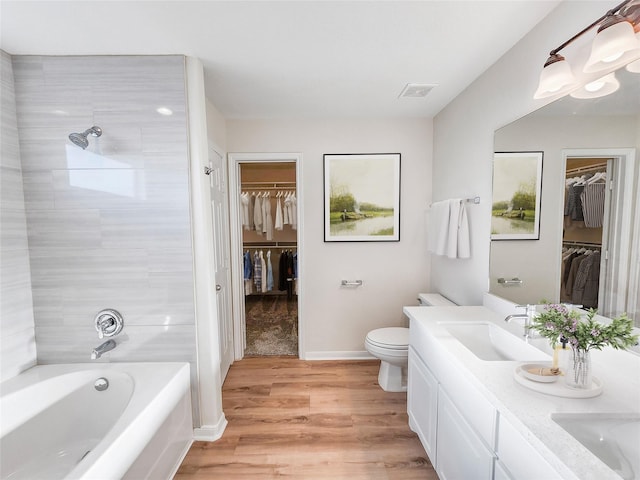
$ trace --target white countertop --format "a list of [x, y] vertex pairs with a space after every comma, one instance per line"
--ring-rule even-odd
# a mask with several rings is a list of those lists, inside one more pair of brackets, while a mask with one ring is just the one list
[[[504, 323], [504, 317], [483, 306], [465, 307], [404, 307], [404, 313], [411, 318], [410, 335], [430, 335], [436, 338], [450, 356], [450, 360], [465, 376], [500, 412], [513, 426], [549, 463], [563, 478], [585, 480], [620, 479], [618, 475], [550, 418], [552, 413], [629, 413], [640, 414], [640, 356], [610, 348], [591, 351], [593, 373], [603, 384], [603, 393], [596, 397], [576, 399], [553, 396], [531, 390], [519, 384], [514, 378], [514, 370], [524, 362], [498, 361], [482, 361], [447, 332], [438, 322], [469, 321], [491, 322], [518, 335], [523, 334], [522, 324]], [[529, 343], [551, 353], [546, 339], [535, 339]]]

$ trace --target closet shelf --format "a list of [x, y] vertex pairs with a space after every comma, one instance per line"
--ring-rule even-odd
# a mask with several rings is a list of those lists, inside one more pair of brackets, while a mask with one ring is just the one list
[[243, 248], [286, 248], [297, 247], [297, 242], [293, 241], [276, 241], [272, 242], [262, 243], [243, 242]]

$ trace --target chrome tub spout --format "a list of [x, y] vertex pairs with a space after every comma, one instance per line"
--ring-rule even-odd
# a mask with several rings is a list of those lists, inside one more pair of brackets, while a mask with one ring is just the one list
[[112, 350], [116, 347], [116, 342], [111, 339], [96, 347], [91, 353], [91, 359], [94, 360], [99, 358], [105, 353]]

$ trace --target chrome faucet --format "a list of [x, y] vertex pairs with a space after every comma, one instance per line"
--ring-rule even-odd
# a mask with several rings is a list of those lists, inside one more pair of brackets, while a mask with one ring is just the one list
[[517, 314], [512, 314], [505, 317], [504, 321], [507, 322], [514, 318], [524, 318], [524, 332], [523, 336], [528, 339], [530, 335], [532, 317], [535, 313], [535, 305], [517, 305], [516, 308], [525, 308], [527, 313]]
[[105, 353], [115, 348], [117, 344], [114, 340], [110, 339], [93, 349], [91, 355], [91, 359], [94, 360], [99, 358]]

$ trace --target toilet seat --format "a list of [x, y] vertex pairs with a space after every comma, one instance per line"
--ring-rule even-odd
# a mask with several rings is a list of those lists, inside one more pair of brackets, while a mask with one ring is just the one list
[[390, 350], [408, 350], [409, 338], [409, 329], [404, 327], [387, 327], [370, 331], [366, 337], [366, 342], [373, 346]]

